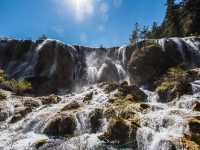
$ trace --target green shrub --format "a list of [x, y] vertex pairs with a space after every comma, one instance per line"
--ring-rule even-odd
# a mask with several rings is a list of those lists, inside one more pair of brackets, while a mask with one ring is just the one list
[[186, 81], [188, 76], [188, 74], [184, 69], [179, 66], [177, 67], [175, 67], [169, 68], [165, 75], [160, 79], [162, 80], [159, 80], [158, 84], [156, 85], [158, 85], [156, 89], [157, 92], [164, 92], [173, 88], [176, 84], [176, 83]]
[[11, 80], [7, 80], [2, 82], [1, 85], [2, 87], [8, 90], [15, 92], [17, 94], [21, 94], [26, 91], [31, 90], [32, 86], [31, 85], [28, 81], [24, 80], [22, 80], [18, 81], [13, 79]]
[[27, 82], [29, 81], [24, 80], [20, 80], [18, 81], [14, 79], [10, 80], [6, 79], [6, 76], [3, 70], [0, 69], [0, 86], [1, 88], [15, 92], [17, 94], [22, 94], [24, 92], [32, 89], [32, 87], [31, 83]]
[[181, 80], [186, 78], [188, 74], [187, 73], [184, 69], [178, 66], [179, 67], [174, 67], [169, 69], [167, 72], [167, 77], [173, 80]]
[[175, 82], [169, 81], [165, 81], [160, 84], [162, 85], [159, 85], [156, 89], [157, 92], [164, 92], [168, 90], [173, 88], [175, 84]]

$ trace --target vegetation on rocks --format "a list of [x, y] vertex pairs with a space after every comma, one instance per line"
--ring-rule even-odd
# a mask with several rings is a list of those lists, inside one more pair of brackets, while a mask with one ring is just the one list
[[48, 96], [39, 97], [39, 98], [41, 101], [43, 105], [56, 104], [61, 101], [61, 98], [53, 94], [52, 94]]
[[200, 145], [200, 117], [199, 116], [197, 117], [190, 117], [186, 120], [188, 120], [188, 123], [190, 134], [189, 136], [191, 140], [195, 142], [199, 145]]
[[18, 81], [14, 79], [8, 80], [3, 70], [0, 70], [0, 87], [7, 90], [11, 91], [19, 95], [22, 95], [23, 93], [31, 91], [32, 88], [31, 83], [27, 82], [29, 81], [24, 80], [20, 80]]
[[24, 80], [20, 80], [18, 81], [14, 79], [10, 80], [6, 80], [0, 83], [0, 86], [5, 89], [9, 90], [19, 95], [21, 95], [26, 92], [30, 91], [32, 88], [31, 83], [27, 82], [29, 81]]
[[133, 124], [130, 122], [123, 119], [112, 119], [109, 125], [108, 130], [108, 131], [99, 137], [101, 139], [105, 141], [112, 141], [115, 143], [113, 144], [121, 145], [123, 147], [132, 147], [136, 148], [137, 147], [136, 134], [138, 127], [138, 125], [137, 124]]
[[77, 109], [81, 107], [79, 103], [76, 101], [72, 101], [72, 102], [68, 104], [61, 109], [61, 111], [66, 111], [73, 110]]
[[42, 139], [40, 140], [39, 140], [34, 143], [34, 147], [37, 149], [38, 149], [43, 146], [43, 145], [47, 143], [47, 140], [46, 139]]
[[200, 149], [200, 145], [199, 145], [192, 141], [186, 138], [181, 138], [180, 141], [181, 145], [183, 146], [185, 150], [199, 150]]
[[190, 80], [189, 79], [187, 71], [182, 68], [179, 66], [175, 67], [169, 68], [167, 72], [161, 78], [161, 79], [154, 83], [157, 85], [156, 90], [156, 91], [159, 95], [163, 102], [164, 101], [169, 101], [176, 97], [178, 97], [182, 96], [182, 95], [187, 93], [191, 93], [191, 87], [189, 83]]

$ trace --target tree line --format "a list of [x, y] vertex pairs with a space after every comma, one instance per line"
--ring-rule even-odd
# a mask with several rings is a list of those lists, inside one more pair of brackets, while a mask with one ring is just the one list
[[167, 0], [166, 5], [166, 13], [163, 21], [159, 26], [155, 21], [151, 26], [151, 27], [146, 26], [140, 27], [139, 23], [136, 23], [133, 30], [131, 35], [130, 42], [133, 43], [137, 42], [138, 39], [147, 39], [145, 38], [151, 39], [155, 39], [165, 37], [179, 37], [195, 35], [200, 35], [200, 0], [182, 0], [178, 2], [174, 0]]

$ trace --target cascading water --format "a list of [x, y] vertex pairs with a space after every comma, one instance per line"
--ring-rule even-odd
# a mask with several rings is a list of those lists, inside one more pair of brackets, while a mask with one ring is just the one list
[[[38, 61], [37, 61], [38, 59], [40, 50], [49, 42], [51, 41], [48, 39], [45, 40], [34, 49], [28, 52], [26, 58], [26, 60], [21, 64], [14, 69], [13, 68], [13, 63], [11, 62], [8, 67], [7, 72], [13, 72], [11, 73], [7, 73], [11, 75], [9, 76], [12, 77], [19, 73], [21, 78], [25, 78], [30, 77], [34, 75], [34, 69]], [[21, 73], [22, 71], [22, 75]]]
[[[110, 97], [114, 96], [116, 91], [109, 93], [105, 92], [102, 86], [95, 85], [105, 72], [108, 77], [110, 73], [116, 72], [115, 77], [111, 75], [111, 79], [116, 77], [118, 83], [128, 79], [128, 75], [126, 65], [127, 64], [126, 51], [126, 47], [116, 48], [113, 57], [106, 52], [101, 55], [95, 51], [90, 52], [86, 57], [87, 80], [89, 84], [88, 86], [79, 88], [79, 90], [70, 94], [66, 94], [59, 96], [62, 100], [55, 104], [51, 104], [43, 105], [36, 97], [33, 101], [39, 101], [39, 106], [33, 110], [19, 121], [15, 123], [9, 123], [15, 112], [16, 107], [24, 104], [26, 100], [34, 99], [30, 97], [18, 97], [12, 94], [11, 92], [1, 91], [7, 95], [7, 101], [3, 104], [6, 110], [1, 110], [0, 113], [5, 111], [5, 112], [8, 117], [5, 121], [0, 122], [0, 150], [36, 150], [34, 143], [42, 142], [46, 140], [50, 142], [49, 147], [44, 148], [41, 150], [52, 150], [56, 149], [69, 150], [91, 150], [108, 149], [115, 150], [119, 149], [111, 145], [107, 145], [98, 138], [103, 132], [107, 131], [109, 121], [105, 118], [101, 119], [101, 125], [96, 132], [92, 132], [91, 118], [90, 120], [91, 114], [94, 110], [106, 108], [109, 104]], [[149, 111], [137, 112], [140, 119], [139, 128], [136, 137], [138, 149], [128, 148], [119, 148], [123, 150], [185, 150], [178, 139], [184, 136], [190, 134], [188, 123], [186, 119], [189, 116], [200, 116], [200, 112], [193, 110], [192, 109], [194, 103], [200, 103], [199, 97], [200, 95], [200, 83], [198, 80], [191, 83], [194, 95], [185, 95], [168, 103], [161, 103], [157, 102], [158, 96], [156, 93], [145, 90], [142, 90], [149, 96], [145, 104], [149, 105], [151, 109]], [[61, 115], [63, 107], [75, 101], [79, 103], [80, 106], [74, 111], [73, 108], [68, 110], [70, 114], [74, 114], [76, 126], [73, 137], [61, 137], [47, 136], [44, 131], [48, 124], [55, 115]], [[26, 70], [28, 76], [33, 72], [32, 69], [37, 62], [38, 57], [38, 53], [50, 40], [45, 40], [31, 53], [27, 53], [27, 59], [32, 58], [25, 64], [21, 65], [19, 70], [28, 65], [29, 66]], [[183, 44], [192, 49], [197, 51], [199, 45], [198, 41], [194, 44], [192, 40], [181, 39], [180, 41], [176, 39], [170, 39], [176, 44], [182, 58], [186, 59], [185, 51], [183, 51]], [[70, 52], [76, 64], [75, 75], [75, 80], [80, 78], [81, 62], [83, 62], [78, 60], [84, 55], [80, 55], [78, 50], [76, 47], [67, 45], [71, 47]], [[50, 69], [50, 75], [57, 70], [56, 57]], [[163, 39], [157, 42], [162, 46], [164, 52], [166, 51], [165, 46], [167, 39]]]
[[[87, 66], [88, 82], [91, 83], [95, 83], [99, 81], [101, 81], [102, 76], [105, 74], [105, 68], [109, 68], [109, 70], [117, 69], [115, 70], [117, 70], [115, 75], [111, 77], [111, 78], [115, 78], [117, 79], [113, 81], [119, 82], [119, 83], [124, 81], [128, 79], [127, 76], [127, 70], [126, 66], [127, 62], [126, 50], [126, 46], [123, 46], [114, 50], [114, 56], [110, 56], [109, 53], [109, 51], [104, 54], [102, 55], [104, 56], [98, 56], [98, 53], [94, 52], [93, 52], [87, 56], [86, 61]], [[110, 75], [108, 71], [106, 75], [108, 76]], [[114, 77], [115, 76], [117, 77]]]

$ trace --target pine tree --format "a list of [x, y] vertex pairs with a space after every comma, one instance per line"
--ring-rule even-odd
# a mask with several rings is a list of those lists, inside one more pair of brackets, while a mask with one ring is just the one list
[[200, 33], [200, 0], [183, 0], [183, 11], [185, 14], [184, 18], [183, 16], [182, 18], [182, 22], [184, 22], [184, 28], [183, 26], [185, 33], [185, 35], [199, 35]]
[[180, 26], [179, 25], [178, 16], [175, 3], [174, 0], [167, 0], [167, 10], [165, 19], [163, 24], [164, 32], [163, 31], [164, 36], [170, 37], [171, 36], [180, 36], [180, 32], [179, 30]]
[[140, 32], [140, 38], [146, 40], [144, 39], [148, 38], [149, 29], [148, 26], [143, 26], [142, 30]]
[[48, 39], [48, 36], [44, 34], [42, 35], [40, 35], [42, 36], [37, 39], [41, 40], [45, 40]]
[[139, 39], [140, 28], [138, 23], [136, 23], [132, 32], [130, 40], [130, 43], [134, 44], [138, 44], [137, 43]]

